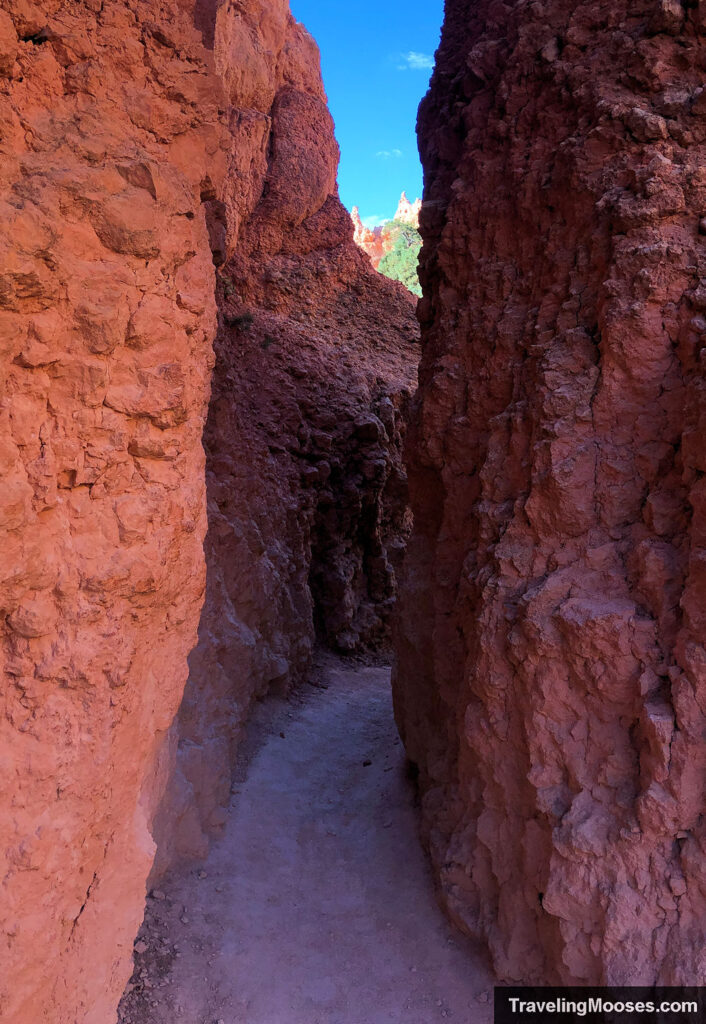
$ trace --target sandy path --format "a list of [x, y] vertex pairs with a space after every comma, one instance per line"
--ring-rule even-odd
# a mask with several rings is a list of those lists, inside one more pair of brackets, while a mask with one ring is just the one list
[[148, 1024], [427, 1024], [444, 1019], [483, 1024], [491, 1020], [492, 978], [480, 953], [449, 927], [434, 900], [430, 875], [418, 841], [413, 788], [405, 777], [404, 757], [392, 717], [388, 669], [352, 666], [328, 658], [324, 677], [328, 690], [306, 687], [290, 700], [270, 700], [259, 711], [253, 729], [262, 739], [234, 796], [226, 831], [202, 869], [172, 874], [161, 886], [166, 898], [150, 900], [136, 960], [135, 989], [123, 1002], [121, 1021]]

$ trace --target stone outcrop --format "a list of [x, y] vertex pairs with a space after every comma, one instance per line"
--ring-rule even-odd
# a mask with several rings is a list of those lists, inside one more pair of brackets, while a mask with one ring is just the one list
[[397, 713], [410, 756], [419, 765], [426, 833], [446, 904], [457, 923], [486, 938], [503, 979], [640, 984], [696, 982], [706, 976], [705, 765], [706, 652], [704, 648], [706, 408], [703, 387], [706, 293], [706, 93], [703, 81], [703, 4], [671, 2], [494, 3], [450, 0], [432, 88], [421, 109], [419, 127], [427, 183], [423, 211], [423, 358], [408, 455], [415, 526], [406, 573], [395, 688]]
[[[177, 764], [157, 819], [158, 856], [154, 879], [175, 856], [199, 857], [224, 821], [234, 756], [252, 702], [273, 687], [283, 691], [306, 677], [315, 637], [342, 651], [385, 645], [407, 528], [407, 494], [401, 454], [406, 409], [416, 378], [418, 328], [413, 301], [404, 288], [376, 274], [353, 241], [350, 218], [335, 194], [338, 152], [323, 90], [316, 44], [282, 4], [274, 5], [282, 15], [267, 43], [272, 54], [255, 95], [249, 83], [233, 82], [229, 92], [233, 137], [226, 198], [228, 224], [239, 226], [235, 253], [219, 270], [220, 324], [211, 408], [205, 435], [209, 507], [207, 599], [185, 699], [171, 736]], [[263, 3], [241, 16], [224, 6], [216, 25], [216, 54], [221, 68], [250, 67], [257, 59]]]
[[354, 241], [368, 256], [374, 268], [377, 268], [386, 250], [383, 238], [383, 225], [378, 225], [373, 228], [368, 227], [361, 221], [359, 208], [356, 206], [352, 208], [351, 217], [354, 228]]
[[0, 4], [0, 287], [1, 617], [3, 685], [0, 737], [3, 789], [0, 801], [0, 1017], [9, 1024], [107, 1024], [129, 973], [133, 937], [140, 922], [154, 846], [149, 829], [160, 748], [181, 699], [203, 599], [206, 514], [202, 439], [216, 326], [215, 278], [207, 227], [207, 198], [217, 186], [225, 165], [217, 92], [201, 38], [185, 3], [3, 0]]
[[[143, 913], [146, 880], [161, 840], [159, 863], [201, 849], [205, 832], [218, 824], [228, 765], [249, 701], [272, 685], [286, 686], [304, 674], [318, 617], [321, 636], [342, 648], [385, 639], [404, 519], [405, 485], [399, 454], [416, 350], [413, 305], [402, 288], [378, 279], [353, 243], [350, 221], [335, 197], [336, 149], [312, 40], [281, 2], [220, 3], [205, 0], [0, 0], [0, 192], [4, 230], [0, 244], [2, 616], [3, 710], [0, 745], [5, 784], [1, 803], [0, 1017], [9, 1024], [109, 1024], [131, 968], [132, 941]], [[195, 648], [205, 582], [206, 475], [209, 512], [207, 599]], [[215, 334], [217, 366], [203, 447]], [[182, 714], [175, 725], [191, 653], [191, 676]]]
[[418, 229], [422, 204], [422, 200], [418, 198], [412, 203], [408, 198], [405, 191], [403, 191], [394, 217], [393, 219], [402, 223], [408, 224]]
[[[377, 269], [382, 259], [393, 247], [395, 239], [395, 233], [391, 230], [392, 222], [388, 222], [370, 229], [361, 221], [359, 208], [355, 206], [350, 214], [354, 229], [354, 241], [369, 257], [374, 269]], [[422, 202], [419, 198], [412, 204], [403, 190], [393, 221], [404, 223], [418, 228]]]

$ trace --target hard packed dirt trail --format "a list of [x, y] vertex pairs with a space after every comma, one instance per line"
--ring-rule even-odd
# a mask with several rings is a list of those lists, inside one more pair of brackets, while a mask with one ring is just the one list
[[492, 979], [483, 955], [449, 926], [435, 902], [432, 881], [418, 838], [414, 787], [407, 778], [404, 754], [393, 722], [388, 668], [355, 665], [329, 657], [318, 665], [313, 686], [305, 686], [287, 699], [271, 698], [259, 707], [251, 726], [225, 830], [205, 865], [170, 874], [148, 900], [146, 920], [136, 945], [136, 971], [120, 1009], [122, 1024], [384, 1024], [425, 1024], [444, 1019], [481, 1024], [491, 1021]]

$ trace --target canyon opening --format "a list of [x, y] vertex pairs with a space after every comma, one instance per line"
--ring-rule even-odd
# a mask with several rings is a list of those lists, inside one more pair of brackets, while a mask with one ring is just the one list
[[[494, 985], [697, 986], [705, 981], [706, 579], [703, 353], [706, 335], [706, 5], [700, 0], [446, 0], [442, 29], [423, 51], [400, 30], [390, 71], [432, 76], [417, 122], [425, 188], [387, 210], [351, 193], [340, 155], [316, 40], [283, 0], [0, 0], [0, 360], [2, 724], [0, 1019], [8, 1024], [426, 1024], [444, 1018], [490, 1024]], [[373, 138], [369, 146], [382, 178], [405, 157], [403, 144]], [[324, 48], [333, 12], [317, 8]]]

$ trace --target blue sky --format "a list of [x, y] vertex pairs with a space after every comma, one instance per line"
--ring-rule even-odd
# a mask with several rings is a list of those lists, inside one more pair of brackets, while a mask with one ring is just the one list
[[394, 214], [401, 191], [406, 190], [411, 201], [422, 193], [422, 178], [415, 132], [417, 107], [427, 89], [443, 16], [443, 0], [407, 0], [396, 5], [382, 0], [352, 0], [344, 5], [336, 0], [291, 0], [292, 13], [315, 37], [321, 51], [323, 77], [341, 151], [339, 186], [341, 198], [349, 210], [356, 204], [367, 223], [389, 219]]

